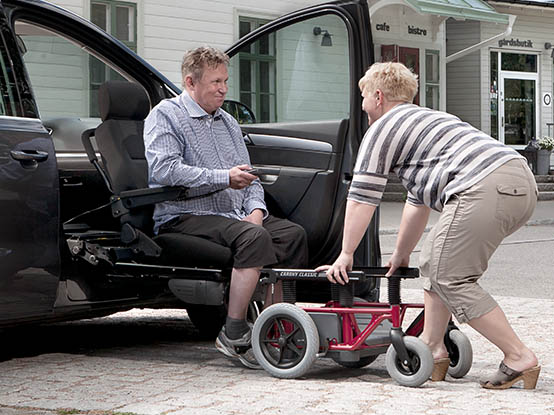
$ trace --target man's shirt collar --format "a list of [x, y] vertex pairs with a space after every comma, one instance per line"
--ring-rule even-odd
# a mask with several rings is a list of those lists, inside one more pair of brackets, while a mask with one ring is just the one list
[[[188, 93], [185, 88], [180, 96], [180, 100], [185, 107], [191, 118], [199, 118], [210, 117], [211, 115], [206, 112]], [[222, 109], [218, 108], [213, 115], [214, 120], [215, 119], [221, 116], [221, 110]]]

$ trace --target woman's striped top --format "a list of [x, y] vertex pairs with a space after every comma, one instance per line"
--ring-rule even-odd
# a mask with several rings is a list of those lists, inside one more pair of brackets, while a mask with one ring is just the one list
[[425, 205], [440, 212], [450, 197], [468, 188], [511, 159], [524, 158], [513, 149], [508, 147], [453, 115], [410, 104], [401, 104], [388, 111], [368, 129], [360, 147], [354, 171], [353, 180], [349, 191], [348, 200], [377, 206], [380, 202], [387, 182], [389, 172], [394, 171], [401, 180], [408, 193], [408, 202], [417, 205]]

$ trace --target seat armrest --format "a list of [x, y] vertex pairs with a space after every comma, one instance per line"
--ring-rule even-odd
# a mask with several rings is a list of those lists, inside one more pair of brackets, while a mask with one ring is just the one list
[[170, 201], [178, 199], [186, 199], [188, 188], [179, 186], [171, 187], [173, 186], [164, 186], [166, 187], [137, 189], [121, 192], [119, 195], [112, 197], [120, 200], [124, 207], [128, 209], [151, 205], [166, 201]]

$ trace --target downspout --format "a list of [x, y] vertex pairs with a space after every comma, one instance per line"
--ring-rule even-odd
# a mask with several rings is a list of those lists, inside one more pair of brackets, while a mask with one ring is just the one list
[[471, 46], [446, 57], [446, 64], [469, 54], [473, 52], [491, 44], [495, 42], [499, 39], [510, 35], [517, 16], [513, 15], [508, 15], [509, 19], [508, 27], [504, 32], [497, 35], [481, 42]]

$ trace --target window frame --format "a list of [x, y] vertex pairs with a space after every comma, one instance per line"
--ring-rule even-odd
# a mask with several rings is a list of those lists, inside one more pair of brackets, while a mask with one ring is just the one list
[[[92, 23], [97, 24], [92, 21], [92, 8], [94, 4], [105, 5], [108, 11], [106, 18], [106, 29], [101, 29], [103, 30], [117, 39], [134, 52], [137, 53], [137, 32], [138, 28], [137, 19], [137, 3], [115, 0], [90, 0], [90, 19]], [[132, 9], [131, 13], [133, 16], [133, 37], [132, 41], [124, 40], [117, 38], [116, 33], [117, 24], [116, 19], [116, 11], [117, 7], [128, 7]], [[111, 72], [115, 70], [100, 60], [99, 61], [104, 64], [104, 81], [100, 83], [93, 82], [92, 77], [92, 69], [93, 61], [91, 57], [97, 58], [93, 55], [89, 55], [89, 91], [98, 91], [101, 84], [111, 79]], [[89, 93], [89, 114], [92, 116], [100, 116], [95, 112], [94, 101], [94, 93]]]
[[[440, 79], [440, 68], [441, 70], [440, 61], [440, 50], [429, 49], [425, 49], [425, 106], [432, 109], [440, 110], [440, 84], [441, 86]], [[432, 55], [436, 56], [437, 60], [437, 79], [435, 82], [429, 81], [427, 76], [429, 68], [427, 66], [427, 55]], [[437, 90], [437, 108], [431, 108], [427, 100], [427, 87], [435, 87]]]
[[[259, 48], [261, 37], [250, 45], [255, 47], [255, 51], [250, 53], [242, 52], [238, 52], [238, 72], [240, 75], [240, 66], [242, 61], [246, 59], [250, 64], [254, 63], [255, 69], [255, 80], [254, 91], [251, 84], [251, 91], [242, 90], [241, 85], [240, 76], [238, 76], [238, 88], [237, 88], [239, 100], [242, 94], [247, 93], [255, 96], [254, 105], [250, 105], [250, 109], [254, 112], [257, 122], [263, 123], [268, 122], [274, 122], [278, 119], [277, 80], [277, 61], [276, 57], [277, 49], [275, 34], [277, 32], [272, 32], [268, 35], [273, 35], [273, 54], [261, 54]], [[263, 61], [273, 65], [273, 92], [261, 92], [261, 75], [260, 65]], [[240, 25], [245, 22], [251, 24], [250, 32], [244, 33], [241, 37], [249, 33], [270, 22], [270, 20], [247, 16], [239, 16], [239, 34], [240, 32]], [[261, 100], [263, 95], [270, 96], [270, 108], [273, 107], [273, 111], [268, 121], [262, 120], [261, 113]]]

